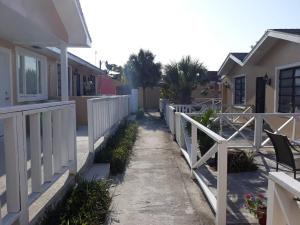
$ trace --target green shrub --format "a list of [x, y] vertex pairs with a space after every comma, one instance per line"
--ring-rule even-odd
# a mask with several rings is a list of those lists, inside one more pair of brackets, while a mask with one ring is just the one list
[[228, 173], [246, 172], [253, 171], [257, 170], [257, 166], [254, 162], [254, 154], [252, 153], [247, 153], [244, 151], [238, 150], [234, 150], [236, 151], [229, 151], [228, 154]]
[[[191, 117], [198, 122], [216, 133], [219, 131], [219, 127], [218, 124], [213, 122], [213, 120], [215, 117], [215, 111], [211, 109], [209, 109], [201, 115], [199, 116]], [[214, 145], [215, 141], [206, 134], [198, 129], [197, 131], [197, 135], [200, 152], [202, 156]], [[189, 134], [191, 135], [191, 123], [188, 122], [186, 128]]]
[[52, 209], [47, 212], [46, 215], [39, 224], [42, 225], [85, 225], [99, 225], [105, 223], [107, 216], [109, 212], [109, 208], [111, 203], [111, 197], [109, 193], [109, 189], [110, 185], [107, 181], [86, 181], [80, 178], [76, 182], [75, 186], [70, 189], [63, 200], [57, 205]]
[[124, 147], [120, 147], [120, 148], [115, 149], [110, 163], [111, 169], [111, 173], [113, 174], [117, 174], [123, 172], [125, 169], [128, 156], [127, 152], [122, 148]]
[[137, 123], [133, 122], [122, 124], [119, 128], [114, 135], [110, 137], [104, 149], [98, 150], [96, 152], [94, 161], [97, 163], [110, 163], [110, 170], [113, 175], [118, 173], [122, 173], [125, 169], [130, 157], [134, 143], [136, 139], [138, 127]]
[[144, 117], [144, 112], [142, 108], [139, 108], [136, 114], [136, 118], [139, 119], [140, 119]]

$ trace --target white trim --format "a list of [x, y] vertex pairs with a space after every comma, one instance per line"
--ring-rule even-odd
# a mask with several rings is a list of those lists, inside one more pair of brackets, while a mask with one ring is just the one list
[[243, 66], [247, 63], [252, 56], [262, 44], [268, 37], [270, 31], [265, 32], [264, 34], [257, 43], [248, 54], [244, 59], [243, 64]]
[[[34, 101], [43, 100], [47, 100], [48, 98], [48, 68], [47, 57], [36, 53], [26, 49], [19, 47], [15, 47], [16, 53], [16, 85], [17, 101], [19, 102]], [[19, 73], [18, 69], [19, 55], [24, 55], [33, 57], [37, 58], [42, 61], [41, 62], [41, 78], [40, 76], [41, 82], [41, 94], [32, 95], [24, 94], [20, 95], [19, 90]]]
[[243, 61], [241, 61], [239, 60], [230, 53], [226, 58], [219, 70], [218, 73], [219, 75], [223, 75], [221, 72], [229, 60], [230, 59], [231, 59], [236, 62], [236, 63], [242, 67], [247, 63], [254, 54], [266, 40], [266, 39], [270, 37], [284, 40], [296, 43], [300, 43], [300, 35], [292, 34], [290, 34], [283, 32], [271, 30], [267, 30], [257, 43], [252, 49], [246, 56]]
[[13, 102], [13, 97], [14, 99], [13, 90], [13, 82], [12, 75], [13, 77], [12, 72], [12, 53], [11, 49], [3, 47], [0, 47], [0, 51], [5, 53], [8, 54], [9, 58], [9, 75], [10, 91], [10, 103], [12, 106]]
[[225, 60], [218, 71], [218, 75], [224, 75], [222, 74], [221, 73], [221, 72], [227, 63], [230, 59], [236, 63], [241, 66], [243, 66], [243, 62], [236, 57], [231, 53], [229, 53]]
[[275, 68], [275, 78], [274, 95], [274, 113], [280, 113], [278, 112], [279, 104], [279, 76], [280, 70], [292, 68], [296, 67], [300, 67], [300, 62], [296, 62], [296, 63], [289, 64], [277, 66]]
[[[232, 77], [233, 82], [232, 87], [233, 91], [232, 92], [232, 104], [234, 107], [238, 107], [245, 106], [247, 101], [247, 100], [246, 96], [247, 98], [246, 85], [247, 80], [246, 78], [246, 74], [239, 74], [241, 75], [236, 75]], [[234, 100], [235, 92], [235, 79], [240, 77], [244, 77], [245, 79], [245, 97], [244, 97], [245, 99], [244, 104], [235, 104], [235, 98]]]

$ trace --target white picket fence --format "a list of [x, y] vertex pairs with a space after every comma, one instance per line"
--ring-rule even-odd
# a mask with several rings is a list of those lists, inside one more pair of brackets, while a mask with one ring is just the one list
[[[0, 190], [6, 192], [6, 201], [1, 204], [6, 204], [7, 214], [0, 216], [0, 225], [22, 224], [27, 225], [29, 221], [28, 208], [55, 180], [68, 170], [75, 175], [77, 169], [76, 150], [76, 125], [75, 104], [71, 101], [64, 102], [58, 102], [17, 106], [0, 108], [0, 119], [4, 126], [4, 133], [3, 142], [5, 157], [1, 163], [5, 162], [5, 173], [1, 178], [1, 182], [6, 184], [5, 190]], [[28, 178], [29, 159], [31, 161], [30, 174]], [[30, 158], [27, 157], [27, 152], [30, 152]], [[27, 190], [31, 188], [31, 193]]]
[[126, 95], [121, 96], [109, 96], [89, 99], [87, 102], [88, 110], [88, 128], [89, 144], [89, 148], [90, 152], [94, 152], [94, 150], [98, 145], [98, 141], [108, 133], [113, 126], [117, 124], [130, 114], [130, 96]]

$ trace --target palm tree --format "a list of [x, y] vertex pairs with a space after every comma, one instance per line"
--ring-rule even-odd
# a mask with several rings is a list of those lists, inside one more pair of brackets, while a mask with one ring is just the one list
[[197, 84], [202, 84], [206, 83], [207, 79], [206, 74], [207, 70], [205, 66], [197, 60], [193, 59], [189, 56], [182, 58], [179, 62], [171, 63], [165, 66], [165, 71], [164, 82], [165, 80], [164, 92], [166, 92], [170, 99], [177, 103], [184, 104], [191, 104], [191, 96], [192, 92], [197, 86]]
[[148, 50], [146, 50], [140, 49], [139, 53], [136, 55], [137, 54], [132, 54], [129, 58], [127, 62], [124, 67], [124, 73], [128, 81], [131, 86], [136, 88], [138, 87], [142, 87], [143, 91], [143, 108], [145, 105], [145, 89], [148, 87], [153, 87], [157, 85], [161, 77], [161, 65], [160, 63], [156, 63], [154, 62], [155, 58], [154, 54]]

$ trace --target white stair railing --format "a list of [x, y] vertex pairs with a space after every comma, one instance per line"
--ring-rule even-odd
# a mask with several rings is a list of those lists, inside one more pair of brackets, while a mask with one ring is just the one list
[[291, 225], [298, 225], [300, 220], [300, 211], [298, 202], [300, 198], [300, 182], [294, 179], [286, 174], [282, 172], [269, 172], [268, 188], [267, 215], [267, 225], [280, 225], [284, 224]]
[[94, 150], [97, 145], [97, 141], [108, 133], [112, 127], [113, 127], [129, 115], [130, 111], [129, 98], [130, 98], [127, 94], [122, 96], [110, 96], [88, 99], [87, 103], [88, 109], [88, 128], [89, 144], [89, 148], [90, 152], [94, 152]]
[[[0, 119], [4, 124], [4, 137], [3, 137], [5, 156], [5, 175], [0, 179], [6, 179], [6, 196], [7, 214], [0, 216], [0, 224], [7, 225], [16, 224], [27, 225], [29, 221], [28, 209], [31, 204], [40, 197], [42, 193], [46, 191], [56, 179], [62, 175], [68, 170], [74, 175], [77, 171], [76, 144], [76, 126], [75, 103], [71, 101], [66, 102], [57, 102], [17, 106], [0, 108]], [[28, 176], [27, 147], [29, 147], [31, 166], [31, 174], [30, 176], [31, 184], [28, 183]], [[28, 194], [28, 187], [31, 187], [32, 192]], [[29, 126], [27, 127], [28, 123], [25, 121], [29, 121]]]

